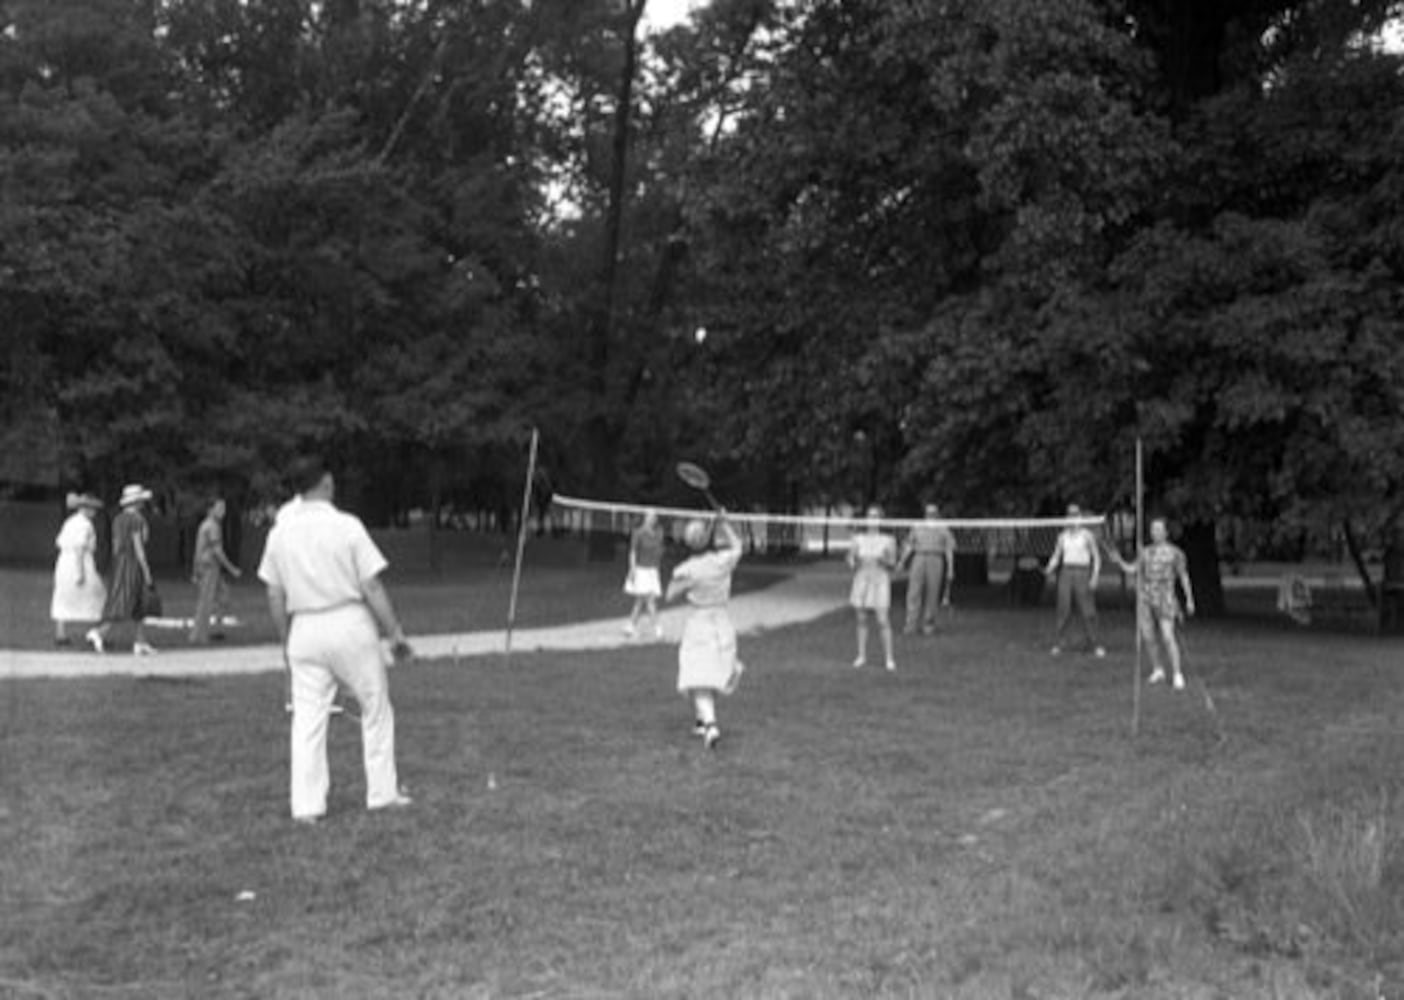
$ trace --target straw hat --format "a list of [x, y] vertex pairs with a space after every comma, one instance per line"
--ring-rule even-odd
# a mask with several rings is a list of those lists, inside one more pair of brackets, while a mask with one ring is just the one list
[[140, 502], [151, 500], [153, 496], [152, 492], [139, 484], [129, 484], [124, 487], [118, 504], [124, 508]]
[[90, 494], [84, 493], [68, 493], [66, 497], [66, 508], [70, 511], [86, 508], [95, 510], [100, 509], [104, 506], [100, 499]]

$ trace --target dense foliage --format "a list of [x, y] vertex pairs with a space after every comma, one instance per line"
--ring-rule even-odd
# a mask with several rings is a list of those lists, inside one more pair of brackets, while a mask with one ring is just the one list
[[966, 513], [1031, 512], [1075, 498], [1097, 507], [1131, 502], [1133, 441], [1144, 441], [1151, 497], [1205, 543], [1195, 562], [1213, 565], [1214, 524], [1228, 518], [1264, 531], [1349, 524], [1371, 539], [1399, 517], [1404, 476], [1404, 82], [1399, 58], [1376, 43], [1400, 4], [1378, 0], [1089, 0], [906, 2], [715, 0], [666, 33], [642, 31], [646, 0], [418, 2], [259, 0], [8, 0], [0, 4], [0, 301], [5, 319], [0, 424], [8, 454], [35, 440], [54, 442], [62, 481], [103, 489], [143, 477], [175, 497], [216, 486], [249, 503], [278, 495], [277, 469], [294, 450], [316, 446], [338, 459], [363, 510], [384, 519], [415, 506], [506, 504], [530, 427], [540, 428], [550, 481], [596, 492], [655, 496], [679, 456], [706, 459], [736, 494], [770, 505], [937, 496]]

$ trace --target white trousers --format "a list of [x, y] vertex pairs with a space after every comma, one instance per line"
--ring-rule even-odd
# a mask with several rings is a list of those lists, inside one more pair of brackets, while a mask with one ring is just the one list
[[290, 743], [291, 783], [291, 811], [295, 819], [325, 815], [330, 778], [327, 754], [328, 724], [339, 681], [352, 692], [360, 706], [367, 808], [376, 808], [392, 801], [399, 792], [394, 745], [394, 714], [389, 697], [387, 673], [376, 624], [368, 608], [358, 602], [322, 612], [295, 614], [290, 630], [288, 644], [293, 712]]

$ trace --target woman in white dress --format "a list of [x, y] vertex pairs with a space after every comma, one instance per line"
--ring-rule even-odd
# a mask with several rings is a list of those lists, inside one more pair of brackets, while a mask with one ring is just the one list
[[57, 646], [68, 646], [67, 623], [72, 622], [93, 622], [101, 619], [107, 591], [96, 566], [97, 533], [93, 522], [103, 503], [92, 495], [69, 493], [66, 504], [69, 514], [54, 542], [58, 551], [54, 572], [54, 585], [51, 603], [51, 617], [54, 623], [54, 641]]
[[856, 669], [866, 665], [868, 631], [867, 614], [870, 610], [878, 624], [888, 671], [896, 671], [889, 611], [891, 600], [891, 574], [897, 563], [898, 550], [895, 537], [882, 533], [880, 522], [882, 512], [880, 507], [870, 506], [866, 513], [867, 521], [864, 532], [854, 535], [847, 557], [848, 565], [855, 570], [849, 599], [856, 612], [857, 656], [853, 664]]
[[638, 621], [642, 612], [647, 610], [655, 637], [661, 638], [663, 633], [658, 614], [657, 600], [662, 594], [660, 569], [664, 548], [663, 532], [659, 526], [657, 512], [651, 509], [645, 512], [642, 522], [633, 532], [630, 540], [628, 572], [624, 589], [634, 600], [629, 621], [625, 628], [625, 634], [632, 638], [637, 634]]
[[695, 714], [694, 732], [701, 737], [707, 750], [716, 747], [721, 735], [716, 714], [716, 696], [718, 692], [729, 694], [734, 690], [744, 668], [736, 653], [736, 633], [727, 611], [733, 573], [743, 553], [742, 540], [723, 512], [719, 512], [719, 548], [706, 552], [709, 533], [707, 524], [701, 520], [690, 520], [684, 530], [684, 541], [695, 554], [679, 565], [671, 576], [666, 595], [668, 601], [684, 595], [695, 608], [684, 627], [679, 651], [678, 692], [692, 700]]

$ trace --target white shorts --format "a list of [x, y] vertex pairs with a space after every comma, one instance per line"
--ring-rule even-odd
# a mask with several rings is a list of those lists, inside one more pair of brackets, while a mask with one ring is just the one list
[[624, 586], [625, 594], [636, 597], [658, 597], [662, 595], [661, 580], [658, 568], [636, 567], [629, 573]]

